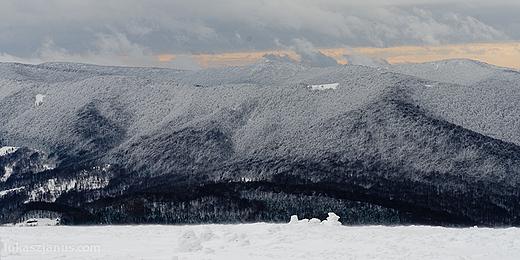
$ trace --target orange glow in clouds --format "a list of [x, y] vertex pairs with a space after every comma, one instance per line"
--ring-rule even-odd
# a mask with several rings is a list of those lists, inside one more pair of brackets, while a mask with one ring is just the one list
[[212, 54], [190, 55], [173, 55], [169, 54], [163, 55], [158, 55], [159, 62], [167, 62], [173, 60], [177, 56], [182, 56], [189, 57], [199, 65], [203, 67], [235, 66], [241, 66], [258, 62], [267, 60], [261, 56], [267, 53], [279, 55], [284, 57], [286, 55], [293, 59], [300, 60], [300, 56], [293, 52], [289, 51], [270, 51], [266, 52], [244, 52], [234, 53]]
[[[516, 42], [510, 43], [494, 43], [472, 44], [443, 45], [439, 46], [403, 46], [383, 48], [366, 47], [352, 48], [342, 48], [316, 49], [324, 54], [335, 59], [342, 64], [348, 64], [347, 59], [344, 55], [363, 55], [375, 59], [386, 59], [390, 64], [416, 63], [455, 58], [465, 58], [472, 59], [492, 64], [498, 66], [520, 69], [520, 43]], [[190, 58], [202, 67], [231, 66], [240, 66], [262, 61], [267, 60], [261, 56], [267, 54], [272, 54], [284, 56], [286, 55], [293, 59], [300, 60], [300, 56], [293, 52], [289, 51], [264, 51], [262, 52], [247, 52], [215, 54], [187, 55], [179, 55]], [[164, 64], [178, 55], [167, 54], [158, 56], [159, 61]]]
[[338, 62], [345, 64], [347, 59], [342, 55], [349, 54], [362, 54], [372, 58], [381, 58], [387, 60], [390, 64], [416, 63], [455, 58], [466, 58], [480, 61], [492, 64], [498, 66], [520, 69], [520, 43], [496, 43], [494, 44], [468, 44], [433, 46], [404, 46], [384, 48], [355, 48], [351, 50], [334, 49], [328, 50], [321, 50], [322, 53], [338, 60]]

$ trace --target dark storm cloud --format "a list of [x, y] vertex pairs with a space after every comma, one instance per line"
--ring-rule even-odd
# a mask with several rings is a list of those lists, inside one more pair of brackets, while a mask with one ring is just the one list
[[[520, 25], [515, 18], [520, 8], [516, 1], [494, 1], [491, 5], [484, 1], [421, 1], [420, 6], [415, 1], [399, 0], [362, 2], [338, 0], [319, 1], [315, 0], [255, 1], [222, 0], [138, 1], [116, 0], [50, 0], [46, 1], [4, 0], [0, 3], [0, 57], [45, 58], [54, 55], [62, 55], [104, 58], [126, 56], [145, 64], [152, 62], [156, 54], [195, 54], [243, 51], [268, 51], [283, 47], [297, 49], [298, 39], [304, 39], [317, 48], [344, 46], [370, 46], [381, 47], [401, 45], [438, 45], [443, 44], [497, 41], [520, 38]], [[315, 53], [310, 59], [325, 58]]]

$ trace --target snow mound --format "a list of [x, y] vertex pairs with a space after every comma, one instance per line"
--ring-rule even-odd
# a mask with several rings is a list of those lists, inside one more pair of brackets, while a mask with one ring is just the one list
[[322, 222], [323, 225], [328, 226], [341, 226], [341, 222], [340, 224], [339, 219], [340, 217], [335, 214], [336, 213], [330, 212], [328, 215], [327, 219]]
[[321, 220], [316, 218], [313, 218], [309, 220], [309, 224], [313, 225], [317, 225], [321, 224]]
[[297, 215], [292, 215], [289, 224], [293, 225], [296, 224], [307, 224], [314, 225], [335, 226], [341, 226], [341, 222], [338, 221], [340, 217], [336, 214], [332, 212], [329, 212], [328, 215], [327, 219], [322, 221], [316, 218], [312, 218], [311, 220], [305, 219], [299, 220]]
[[200, 251], [204, 248], [201, 244], [201, 240], [197, 237], [195, 233], [192, 229], [188, 229], [183, 232], [180, 239], [179, 240], [179, 248], [181, 252], [195, 252]]
[[296, 215], [292, 215], [290, 220], [289, 224], [297, 224], [299, 220], [298, 221], [298, 216]]
[[198, 238], [203, 242], [211, 241], [211, 240], [220, 238], [220, 237], [214, 234], [213, 230], [212, 230], [208, 227], [204, 227], [202, 231], [199, 234]]
[[248, 246], [251, 244], [250, 241], [245, 233], [241, 233], [240, 235], [236, 233], [232, 233], [226, 236], [226, 238], [227, 242], [230, 243], [234, 244], [236, 246], [241, 247]]
[[333, 89], [337, 89], [339, 83], [333, 83], [329, 84], [327, 84], [313, 85], [308, 86], [313, 90], [322, 90]]

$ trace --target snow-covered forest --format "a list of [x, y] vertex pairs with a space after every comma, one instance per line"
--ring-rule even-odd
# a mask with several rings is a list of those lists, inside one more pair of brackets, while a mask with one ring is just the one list
[[517, 109], [520, 75], [518, 71], [463, 59], [434, 62], [375, 68], [352, 65], [313, 68], [299, 64], [271, 61], [239, 67], [223, 67], [192, 71], [151, 68], [110, 67], [71, 63], [45, 63], [38, 65], [0, 63], [0, 218], [3, 223], [16, 222], [38, 211], [49, 211], [62, 215], [63, 224], [155, 223], [159, 224], [273, 222], [284, 222], [294, 213], [304, 218], [325, 217], [327, 212], [337, 212], [343, 224], [427, 224], [453, 226], [519, 226], [520, 115]]

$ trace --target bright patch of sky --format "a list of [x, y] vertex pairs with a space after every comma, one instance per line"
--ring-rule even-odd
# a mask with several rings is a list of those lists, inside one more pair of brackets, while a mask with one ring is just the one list
[[[520, 39], [520, 23], [517, 18], [520, 8], [520, 2], [504, 0], [493, 1], [437, 0], [418, 1], [404, 0], [383, 1], [379, 0], [359, 1], [329, 0], [325, 1], [311, 0], [264, 1], [212, 0], [169, 1], [153, 0], [134, 1], [68, 0], [39, 1], [19, 0], [5, 0], [0, 2], [0, 61], [15, 61], [33, 63], [49, 61], [72, 61], [99, 64], [141, 66], [157, 66], [187, 69], [198, 69], [205, 66], [230, 65], [241, 65], [248, 62], [242, 58], [238, 64], [219, 59], [219, 55], [241, 53], [255, 53], [292, 52], [311, 66], [328, 66], [345, 62], [340, 59], [329, 56], [322, 50], [368, 48], [391, 49], [399, 46], [428, 47], [458, 46], [470, 44], [516, 44]], [[351, 61], [355, 60], [366, 62], [366, 58], [350, 57]], [[503, 66], [520, 67], [520, 61]], [[507, 54], [495, 52], [489, 54], [494, 57]], [[492, 58], [489, 62], [497, 63], [498, 58]], [[451, 53], [450, 58], [458, 57], [456, 53]], [[218, 61], [200, 60], [204, 57]], [[516, 56], [520, 50], [515, 46]], [[163, 59], [169, 54], [171, 59]]]

